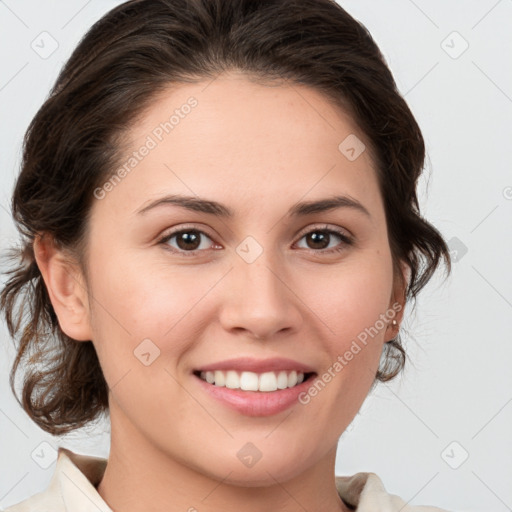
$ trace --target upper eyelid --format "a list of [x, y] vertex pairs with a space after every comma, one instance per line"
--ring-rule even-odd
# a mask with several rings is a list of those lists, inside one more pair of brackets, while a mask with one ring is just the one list
[[317, 225], [309, 226], [299, 231], [295, 236], [303, 236], [313, 231], [332, 231], [336, 233], [339, 232], [345, 233], [345, 236], [352, 238], [353, 236], [351, 232], [345, 228], [338, 226], [331, 226], [326, 223], [322, 223]]
[[169, 237], [174, 236], [182, 232], [191, 231], [196, 231], [207, 236], [211, 239], [215, 238], [213, 236], [209, 234], [207, 230], [201, 227], [201, 228], [194, 225], [189, 226], [185, 224], [184, 226], [176, 227], [178, 228], [173, 228], [169, 231], [163, 234], [160, 238], [165, 238]]

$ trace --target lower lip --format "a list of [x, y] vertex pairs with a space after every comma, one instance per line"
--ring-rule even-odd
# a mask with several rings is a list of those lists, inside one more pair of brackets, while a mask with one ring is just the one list
[[224, 387], [216, 386], [207, 382], [195, 375], [192, 376], [199, 381], [201, 387], [214, 398], [228, 407], [248, 416], [270, 416], [282, 412], [298, 402], [298, 396], [309, 388], [315, 377], [314, 375], [301, 383], [291, 388], [269, 392], [250, 391], [246, 391]]

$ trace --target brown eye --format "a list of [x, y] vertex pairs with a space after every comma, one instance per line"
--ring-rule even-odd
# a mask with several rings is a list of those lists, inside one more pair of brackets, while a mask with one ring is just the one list
[[187, 250], [195, 250], [199, 247], [200, 243], [200, 239], [201, 235], [197, 232], [189, 231], [181, 232], [175, 235], [176, 237], [177, 244], [180, 249]]
[[306, 234], [306, 240], [311, 243], [310, 248], [315, 249], [324, 249], [328, 246], [330, 241], [331, 235], [325, 231], [316, 231]]
[[[207, 236], [204, 232], [194, 229], [181, 229], [183, 230], [173, 232], [163, 237], [159, 242], [168, 246], [169, 250], [180, 253], [193, 253], [200, 250], [205, 250], [211, 247], [212, 244], [204, 243], [203, 242], [204, 237], [212, 243], [211, 238]], [[170, 243], [175, 238], [175, 245]]]
[[[353, 243], [352, 239], [343, 232], [325, 227], [320, 229], [318, 228], [304, 234], [301, 238], [306, 240], [306, 246], [305, 248], [315, 252], [325, 253], [338, 252], [344, 250], [348, 245], [352, 245]], [[338, 243], [336, 245], [336, 239], [338, 239]], [[330, 244], [334, 241], [334, 245]]]

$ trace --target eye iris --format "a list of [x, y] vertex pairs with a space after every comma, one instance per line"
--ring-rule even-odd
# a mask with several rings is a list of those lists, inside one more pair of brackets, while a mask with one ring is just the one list
[[[189, 249], [193, 250], [197, 248], [199, 244], [200, 237], [198, 233], [193, 231], [189, 231], [187, 232], [183, 232], [176, 235], [177, 244], [180, 248], [184, 250]], [[183, 241], [181, 240], [185, 240], [185, 244], [179, 242]], [[192, 243], [193, 247], [188, 244]]]
[[313, 244], [320, 242], [321, 247], [312, 247], [318, 249], [322, 249], [328, 246], [329, 238], [329, 234], [321, 231], [316, 231], [306, 235], [310, 238], [308, 239], [313, 241]]

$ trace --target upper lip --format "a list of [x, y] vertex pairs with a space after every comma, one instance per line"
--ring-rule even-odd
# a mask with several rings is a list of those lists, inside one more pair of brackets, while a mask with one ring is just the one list
[[307, 365], [288, 358], [280, 358], [258, 359], [247, 357], [242, 357], [220, 361], [202, 366], [195, 371], [211, 371], [220, 370], [224, 371], [228, 370], [249, 371], [259, 373], [284, 370], [287, 371], [294, 371], [305, 373], [309, 373], [314, 372], [314, 369]]

